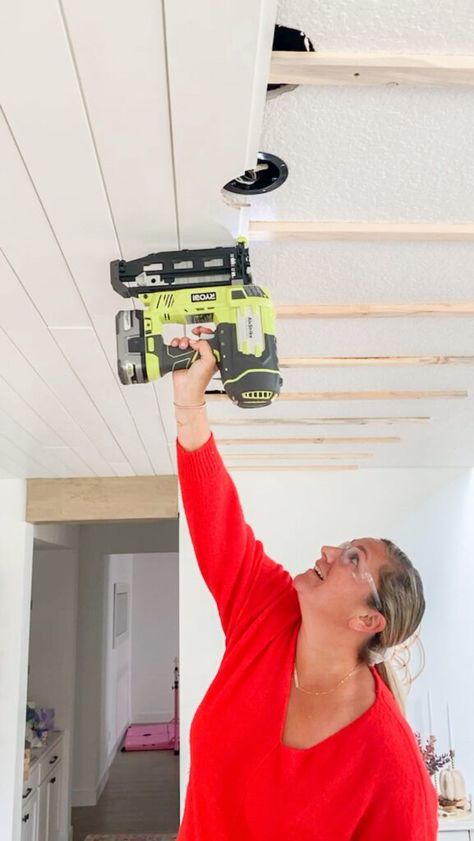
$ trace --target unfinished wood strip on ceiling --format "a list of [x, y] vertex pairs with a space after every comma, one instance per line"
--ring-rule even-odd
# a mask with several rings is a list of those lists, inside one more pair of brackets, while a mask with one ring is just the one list
[[430, 365], [470, 365], [474, 364], [474, 356], [430, 356], [398, 357], [289, 357], [279, 358], [279, 368], [306, 367], [320, 367], [379, 366]]
[[445, 316], [474, 316], [474, 301], [471, 302], [427, 303], [420, 302], [402, 303], [370, 303], [348, 304], [309, 304], [281, 305], [275, 306], [275, 312], [278, 318], [338, 318], [381, 317], [385, 318], [396, 317]]
[[266, 444], [270, 445], [305, 444], [366, 444], [387, 443], [392, 444], [401, 442], [401, 437], [367, 436], [345, 437], [328, 436], [326, 437], [281, 437], [239, 438], [216, 438], [216, 442], [219, 446], [236, 445], [257, 445]]
[[404, 85], [453, 85], [466, 86], [474, 85], [474, 56], [434, 54], [428, 55], [408, 55], [361, 53], [301, 53], [282, 51], [274, 51], [272, 55], [269, 78], [270, 83], [326, 85], [385, 85], [389, 84]]
[[178, 517], [177, 476], [140, 476], [132, 477], [53, 479], [28, 479], [27, 484], [26, 521], [32, 523], [51, 523], [56, 522], [83, 523], [101, 521], [143, 521]]
[[263, 418], [259, 417], [235, 419], [216, 419], [210, 418], [211, 426], [242, 426], [255, 425], [259, 426], [278, 425], [304, 425], [315, 426], [338, 425], [368, 425], [372, 424], [383, 425], [404, 424], [402, 423], [415, 424], [425, 424], [431, 421], [430, 416], [409, 417], [399, 416], [401, 417], [350, 417], [316, 418]]
[[311, 459], [320, 460], [327, 460], [362, 459], [371, 458], [375, 455], [372, 453], [349, 453], [345, 452], [337, 453], [311, 453], [308, 452], [304, 453], [228, 453], [224, 454], [224, 459], [238, 459], [249, 460], [268, 459], [269, 464], [275, 460], [303, 460], [310, 461]]
[[258, 466], [256, 465], [227, 465], [228, 468], [233, 470], [248, 471], [257, 471], [261, 472], [274, 471], [289, 471], [293, 472], [298, 471], [337, 471], [341, 470], [346, 471], [359, 469], [359, 465], [329, 465], [325, 466], [321, 465], [271, 465], [263, 464]]
[[271, 220], [254, 220], [249, 222], [249, 237], [251, 241], [292, 240], [334, 241], [339, 240], [352, 241], [472, 241], [474, 237], [474, 223], [389, 222], [303, 221]]
[[[405, 400], [442, 399], [465, 398], [469, 395], [465, 390], [412, 391], [405, 390], [389, 391], [313, 392], [282, 392], [275, 402], [302, 401], [317, 401], [368, 400]], [[206, 394], [207, 402], [219, 402], [228, 401], [229, 397], [225, 394]]]

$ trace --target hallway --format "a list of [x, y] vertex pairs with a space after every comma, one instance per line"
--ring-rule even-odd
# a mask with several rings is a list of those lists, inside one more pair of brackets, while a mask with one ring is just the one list
[[179, 824], [179, 756], [175, 756], [173, 751], [143, 751], [135, 752], [118, 753], [110, 769], [110, 774], [108, 782], [97, 805], [93, 807], [77, 807], [72, 809], [73, 841], [83, 841], [90, 834], [157, 833], [177, 833]]

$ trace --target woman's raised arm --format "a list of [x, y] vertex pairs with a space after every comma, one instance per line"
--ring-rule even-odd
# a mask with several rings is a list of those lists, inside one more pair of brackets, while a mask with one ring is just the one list
[[[179, 442], [184, 449], [191, 452], [201, 447], [208, 439], [211, 433], [207, 416], [205, 402], [205, 392], [209, 382], [216, 370], [216, 361], [211, 348], [205, 339], [197, 340], [181, 337], [172, 340], [171, 345], [186, 350], [190, 347], [199, 353], [199, 358], [187, 369], [175, 371], [172, 375], [173, 379], [174, 402]], [[200, 333], [205, 332], [212, 333], [212, 329], [201, 327], [195, 327], [192, 332]]]
[[186, 338], [170, 343], [186, 349], [190, 346], [199, 351], [200, 357], [185, 371], [178, 371], [173, 374], [174, 398], [178, 432], [177, 449], [178, 473], [186, 518], [200, 571], [217, 604], [222, 626], [227, 638], [234, 629], [247, 599], [257, 578], [263, 571], [278, 583], [283, 571], [281, 567], [265, 555], [261, 541], [256, 540], [252, 530], [245, 520], [235, 485], [224, 465], [209, 426], [205, 403], [205, 390], [216, 368], [212, 350], [204, 339], [195, 343]]

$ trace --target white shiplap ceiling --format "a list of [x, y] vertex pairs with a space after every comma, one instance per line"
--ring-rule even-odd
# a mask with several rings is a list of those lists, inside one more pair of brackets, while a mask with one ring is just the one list
[[[3, 200], [0, 204], [0, 477], [147, 475], [175, 473], [174, 430], [170, 378], [144, 386], [122, 386], [117, 378], [114, 315], [125, 303], [109, 286], [109, 262], [117, 258], [131, 259], [157, 250], [229, 244], [255, 220], [471, 222], [474, 218], [474, 176], [470, 148], [474, 125], [473, 87], [302, 87], [264, 103], [276, 6], [272, 0], [222, 4], [140, 0], [136, 3], [44, 0], [37, 4], [19, 1], [3, 4], [1, 77], [0, 159]], [[301, 454], [317, 453], [314, 465], [389, 466], [474, 466], [474, 364], [283, 368], [284, 392], [331, 392], [322, 400], [279, 401], [262, 410], [237, 410], [229, 401], [209, 402], [209, 413], [217, 439], [291, 438], [290, 442], [222, 444], [222, 452], [300, 454], [278, 463], [302, 465]], [[473, 302], [472, 242], [254, 242], [249, 245], [255, 282], [269, 288], [275, 304]], [[469, 3], [445, 5], [433, 15], [431, 4], [340, 3], [337, 10], [307, 2], [280, 4], [278, 22], [304, 27], [318, 50], [474, 53], [474, 30]], [[279, 357], [474, 356], [474, 316], [424, 316], [395, 318], [277, 319]], [[282, 156], [291, 169], [282, 189], [253, 200], [250, 210], [235, 211], [222, 200], [221, 185], [254, 164], [258, 148]], [[349, 399], [347, 392], [467, 391], [467, 397], [424, 399]], [[273, 464], [269, 456], [247, 461], [254, 466]], [[353, 441], [360, 437], [400, 439], [388, 442]], [[318, 444], [293, 441], [300, 437], [326, 439]]]

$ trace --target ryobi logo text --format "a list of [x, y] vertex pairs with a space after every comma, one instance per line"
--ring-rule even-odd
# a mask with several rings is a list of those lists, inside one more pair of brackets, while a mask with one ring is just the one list
[[218, 298], [215, 292], [205, 292], [201, 293], [191, 293], [191, 302], [208, 301], [214, 301]]

